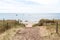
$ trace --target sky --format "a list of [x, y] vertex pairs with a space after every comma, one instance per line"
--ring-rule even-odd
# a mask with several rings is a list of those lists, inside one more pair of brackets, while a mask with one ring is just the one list
[[30, 14], [34, 13], [36, 14], [39, 13], [60, 13], [60, 0], [0, 0], [0, 13], [30, 13], [28, 14], [32, 13]]
[[47, 14], [49, 13], [41, 14], [24, 14], [20, 13], [22, 14], [17, 13], [19, 14], [15, 13], [0, 13], [0, 20], [6, 19], [4, 20], [8, 19], [13, 20], [18, 20], [19, 19], [23, 21], [27, 20], [30, 21], [34, 22], [35, 21], [39, 21], [41, 19], [60, 19], [60, 13], [53, 13]]

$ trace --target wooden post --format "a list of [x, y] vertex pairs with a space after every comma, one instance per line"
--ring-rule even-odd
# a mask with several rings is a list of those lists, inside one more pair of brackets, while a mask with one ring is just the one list
[[8, 21], [7, 23], [7, 26], [6, 26], [8, 30]]
[[56, 33], [58, 33], [58, 22], [56, 22]]
[[3, 25], [4, 27], [4, 23], [5, 21], [3, 17], [3, 19]]

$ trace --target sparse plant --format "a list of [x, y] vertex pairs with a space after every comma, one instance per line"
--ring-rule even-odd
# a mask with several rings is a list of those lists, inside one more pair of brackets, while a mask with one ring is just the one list
[[34, 27], [38, 26], [38, 24], [33, 24], [32, 27]]
[[3, 20], [1, 21], [0, 22], [0, 33], [5, 32], [5, 31], [10, 29], [13, 28], [24, 27], [25, 27], [25, 24], [21, 23], [17, 22], [19, 21], [16, 21], [12, 20], [14, 21], [8, 20]]

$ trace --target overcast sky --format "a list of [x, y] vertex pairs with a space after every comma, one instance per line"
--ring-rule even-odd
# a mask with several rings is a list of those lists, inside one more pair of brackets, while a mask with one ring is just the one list
[[0, 13], [60, 13], [60, 0], [0, 0]]

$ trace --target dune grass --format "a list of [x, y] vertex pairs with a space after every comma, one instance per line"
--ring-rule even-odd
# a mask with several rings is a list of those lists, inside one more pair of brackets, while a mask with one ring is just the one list
[[18, 22], [20, 21], [12, 20], [0, 20], [0, 40], [13, 40], [11, 39], [14, 34], [15, 34], [16, 30], [20, 29], [25, 27], [25, 24], [21, 23]]
[[17, 28], [12, 28], [6, 31], [0, 35], [0, 40], [14, 40], [12, 38], [16, 33], [16, 31], [24, 28], [23, 26], [23, 28], [21, 27]]
[[[17, 30], [23, 29], [25, 26], [23, 23], [19, 23], [18, 21], [12, 22], [8, 22], [8, 26], [7, 23], [7, 21], [3, 22], [5, 23], [3, 24], [2, 20], [0, 23], [0, 32], [4, 31], [3, 32], [3, 33], [0, 34], [0, 40], [14, 40], [12, 39]], [[58, 26], [59, 34], [56, 34], [56, 24], [52, 24], [54, 25], [43, 25], [45, 27], [46, 26], [46, 29], [49, 31], [50, 35], [42, 37], [45, 39], [43, 40], [57, 40], [58, 39], [59, 40], [60, 40], [60, 24], [58, 24]], [[40, 26], [38, 24], [34, 24], [33, 27]], [[55, 38], [56, 38], [56, 39], [55, 39]]]
[[18, 22], [20, 21], [12, 20], [3, 20], [5, 21], [1, 20], [0, 21], [0, 33], [6, 32], [5, 31], [10, 29], [13, 28], [24, 27], [25, 27], [25, 24], [21, 23]]

